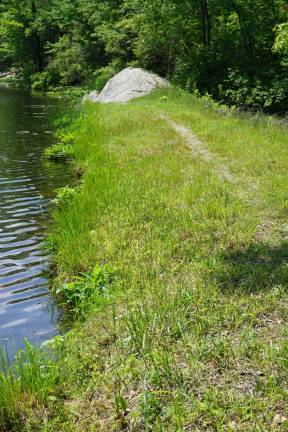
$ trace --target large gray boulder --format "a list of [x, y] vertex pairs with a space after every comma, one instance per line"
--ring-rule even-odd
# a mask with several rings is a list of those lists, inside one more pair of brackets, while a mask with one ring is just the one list
[[136, 68], [128, 67], [113, 77], [109, 80], [100, 94], [93, 102], [96, 101], [103, 103], [120, 102], [126, 102], [132, 99], [141, 97], [146, 95], [158, 88], [164, 88], [169, 86], [169, 82], [157, 75], [140, 68]]

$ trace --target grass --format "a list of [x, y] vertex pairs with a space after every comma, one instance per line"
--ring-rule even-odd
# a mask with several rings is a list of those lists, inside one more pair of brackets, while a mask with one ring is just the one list
[[[87, 105], [72, 129], [78, 131], [72, 146], [77, 163], [86, 167], [80, 188], [70, 201], [54, 211], [54, 227], [50, 240], [55, 251], [54, 262], [57, 273], [56, 287], [75, 286], [75, 276], [95, 269], [113, 268], [113, 276], [109, 282], [109, 295], [99, 301], [99, 282], [94, 300], [86, 276], [81, 276], [81, 319], [75, 321], [71, 330], [40, 363], [50, 365], [48, 381], [45, 368], [40, 368], [35, 386], [12, 387], [8, 384], [23, 373], [6, 371], [2, 378], [0, 420], [3, 430], [22, 431], [172, 431], [286, 431], [288, 427], [287, 379], [288, 367], [287, 318], [288, 247], [287, 234], [288, 197], [287, 192], [288, 141], [286, 128], [275, 119], [224, 112], [212, 103], [172, 89], [123, 105]], [[186, 140], [167, 121], [166, 117], [194, 131], [202, 141], [211, 158], [204, 158], [192, 151]], [[37, 365], [43, 353], [37, 351], [31, 362]], [[222, 170], [231, 172], [231, 181], [220, 176]]]

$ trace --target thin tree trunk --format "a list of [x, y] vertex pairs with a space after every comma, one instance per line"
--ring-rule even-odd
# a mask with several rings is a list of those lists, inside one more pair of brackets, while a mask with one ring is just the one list
[[205, 11], [204, 4], [203, 0], [200, 0], [200, 6], [201, 18], [202, 36], [203, 45], [206, 46], [206, 35], [207, 33], [206, 26]]
[[276, 13], [275, 0], [272, 0], [272, 5], [273, 17], [273, 21], [275, 27], [276, 24]]
[[210, 49], [211, 45], [211, 17], [209, 13], [207, 0], [204, 0], [204, 5], [206, 21], [206, 43], [209, 49]]
[[[37, 32], [37, 31], [34, 30], [33, 34], [34, 54], [35, 63], [38, 71], [40, 72], [43, 71], [43, 67], [42, 50], [40, 38]], [[37, 13], [35, 1], [33, 0], [31, 2], [31, 8], [33, 20], [33, 22], [36, 17], [36, 13]]]
[[201, 20], [202, 36], [203, 44], [205, 47], [210, 49], [211, 45], [211, 19], [208, 8], [207, 0], [200, 0], [200, 10]]

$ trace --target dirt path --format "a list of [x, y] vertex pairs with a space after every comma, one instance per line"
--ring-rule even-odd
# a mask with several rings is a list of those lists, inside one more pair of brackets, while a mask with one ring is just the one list
[[181, 124], [177, 123], [170, 119], [166, 116], [162, 115], [161, 117], [181, 136], [183, 137], [190, 148], [195, 155], [201, 157], [205, 161], [214, 164], [214, 170], [220, 178], [229, 182], [234, 183], [236, 180], [232, 173], [230, 171], [228, 167], [221, 163], [221, 161], [215, 154], [211, 153], [204, 143], [188, 128]]
[[[227, 181], [236, 186], [237, 194], [248, 206], [257, 206], [261, 207], [261, 198], [259, 192], [259, 185], [257, 180], [249, 181], [237, 177], [232, 174], [228, 166], [224, 164], [220, 157], [211, 152], [203, 141], [202, 141], [193, 133], [191, 129], [174, 121], [162, 113], [161, 118], [166, 121], [173, 130], [183, 138], [188, 145], [194, 155], [211, 164], [215, 173], [223, 180]], [[283, 224], [278, 219], [277, 214], [271, 214], [271, 210], [269, 213], [260, 215], [258, 226], [255, 231], [255, 235], [254, 240], [257, 242], [262, 242], [274, 244], [278, 244], [282, 241], [288, 239], [288, 223]]]

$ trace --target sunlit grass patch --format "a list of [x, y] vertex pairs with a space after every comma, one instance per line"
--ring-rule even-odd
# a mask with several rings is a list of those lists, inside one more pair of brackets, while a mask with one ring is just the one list
[[[287, 137], [282, 125], [222, 111], [207, 98], [201, 100], [174, 89], [123, 105], [87, 105], [74, 122], [72, 146], [77, 163], [85, 169], [77, 192], [66, 189], [59, 194], [60, 206], [53, 211], [54, 225], [49, 239], [58, 276], [54, 284], [62, 301], [69, 303], [71, 331], [64, 337], [62, 358], [54, 364], [59, 373], [56, 384], [52, 378], [51, 391], [37, 403], [45, 414], [31, 423], [32, 414], [23, 417], [27, 404], [11, 410], [1, 423], [15, 425], [16, 431], [106, 431], [110, 430], [157, 431], [217, 430], [278, 431], [287, 430], [287, 419], [284, 413], [287, 407], [287, 243], [282, 225], [286, 216], [285, 173]], [[167, 123], [165, 116], [189, 128], [203, 140], [210, 153], [233, 173], [233, 182], [220, 177], [213, 160], [193, 153], [184, 138]], [[32, 388], [33, 397], [37, 398], [39, 387]]]
[[5, 351], [0, 351], [0, 422], [2, 432], [6, 431], [23, 430], [24, 425], [32, 424], [38, 419], [41, 423], [45, 417], [45, 412], [39, 413], [39, 407], [44, 404], [52, 404], [57, 400], [61, 385], [61, 350], [56, 338], [54, 342], [54, 346], [53, 350], [40, 348], [31, 346], [28, 341], [26, 341], [24, 350], [19, 351], [13, 360], [9, 358]]

